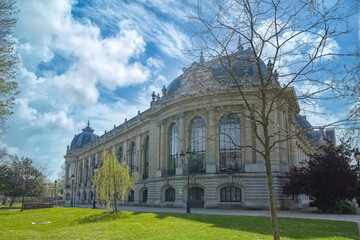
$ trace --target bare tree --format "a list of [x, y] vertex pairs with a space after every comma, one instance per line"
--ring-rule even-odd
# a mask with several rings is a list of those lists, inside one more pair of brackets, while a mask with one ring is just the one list
[[[303, 0], [235, 0], [229, 1], [219, 0], [204, 4], [199, 3], [196, 14], [190, 17], [195, 34], [195, 48], [191, 52], [201, 52], [201, 58], [214, 59], [219, 62], [226, 74], [238, 90], [238, 96], [244, 106], [243, 116], [251, 121], [251, 127], [259, 144], [254, 145], [238, 146], [252, 149], [264, 159], [266, 168], [273, 235], [274, 239], [280, 239], [277, 219], [272, 167], [273, 153], [282, 143], [299, 135], [300, 131], [288, 128], [284, 125], [280, 125], [274, 120], [279, 109], [288, 109], [290, 122], [295, 122], [295, 116], [299, 111], [298, 102], [311, 103], [318, 98], [328, 99], [333, 97], [332, 92], [341, 82], [341, 70], [335, 65], [334, 58], [344, 56], [351, 56], [351, 53], [340, 53], [335, 40], [340, 36], [349, 32], [347, 25], [347, 19], [352, 14], [350, 10], [345, 8], [346, 0], [325, 1]], [[242, 64], [245, 71], [238, 71], [236, 64]], [[298, 90], [295, 94], [295, 86]]]

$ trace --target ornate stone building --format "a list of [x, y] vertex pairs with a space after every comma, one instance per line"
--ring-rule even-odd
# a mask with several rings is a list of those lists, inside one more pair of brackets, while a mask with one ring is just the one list
[[[89, 125], [80, 134], [75, 136], [65, 155], [66, 173], [66, 186], [65, 190], [66, 204], [70, 205], [72, 199], [76, 204], [91, 203], [93, 199], [93, 191], [91, 184], [94, 167], [100, 163], [100, 157], [104, 148], [109, 147], [113, 149], [119, 161], [125, 161], [129, 164], [131, 172], [137, 176], [133, 192], [123, 204], [182, 207], [186, 206], [188, 186], [192, 206], [209, 208], [222, 207], [268, 208], [268, 192], [264, 160], [257, 152], [247, 146], [260, 146], [255, 136], [252, 123], [246, 116], [246, 109], [240, 97], [236, 84], [230, 78], [218, 60], [205, 61], [201, 57], [199, 63], [195, 62], [188, 68], [184, 69], [183, 74], [171, 82], [167, 88], [163, 87], [162, 96], [153, 92], [150, 108], [118, 126], [97, 137]], [[291, 198], [283, 195], [282, 186], [290, 167], [307, 158], [312, 149], [305, 137], [296, 137], [283, 141], [272, 153], [272, 166], [277, 203], [279, 208], [287, 208], [294, 204]], [[253, 64], [251, 50], [240, 50], [233, 55], [233, 69], [248, 102], [256, 104], [258, 90], [257, 67]], [[296, 117], [299, 112], [298, 102], [287, 100], [296, 98], [294, 88], [288, 88], [282, 99], [285, 103], [271, 114], [271, 130], [274, 134], [281, 129], [291, 134], [296, 131]], [[275, 72], [272, 82], [274, 91], [281, 89]], [[262, 63], [262, 72], [266, 74], [271, 64]], [[189, 186], [187, 182], [189, 175]]]

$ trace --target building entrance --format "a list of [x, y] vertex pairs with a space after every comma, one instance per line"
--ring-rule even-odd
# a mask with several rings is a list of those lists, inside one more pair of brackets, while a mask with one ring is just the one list
[[204, 206], [204, 190], [202, 188], [198, 187], [193, 187], [189, 189], [189, 194], [190, 206], [193, 208], [203, 208]]

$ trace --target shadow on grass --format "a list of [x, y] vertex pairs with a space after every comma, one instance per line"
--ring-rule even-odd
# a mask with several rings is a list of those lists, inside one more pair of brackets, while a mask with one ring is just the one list
[[[279, 218], [280, 236], [295, 239], [302, 239], [334, 238], [345, 237], [351, 239], [358, 239], [357, 224], [352, 222], [346, 222], [323, 220], [304, 219], [286, 218]], [[269, 217], [259, 217], [239, 216], [217, 215], [186, 214], [175, 213], [156, 213], [156, 218], [161, 219], [165, 219], [168, 217], [181, 218], [185, 220], [200, 222], [210, 224], [215, 228], [222, 228], [255, 233], [259, 234], [272, 236], [271, 222]]]
[[4, 216], [12, 214], [8, 211], [6, 210], [1, 210], [0, 212], [0, 216]]
[[116, 212], [112, 211], [107, 211], [97, 214], [95, 214], [78, 219], [74, 222], [81, 224], [93, 223], [100, 222], [105, 222], [114, 221], [120, 219], [128, 218], [129, 216], [133, 214], [132, 212], [120, 211]]
[[[111, 211], [106, 211], [97, 214], [93, 214], [76, 220], [74, 224], [82, 224], [102, 222], [109, 222], [121, 219], [129, 219], [130, 221], [134, 221], [133, 217], [137, 215], [141, 218], [148, 218], [149, 222], [153, 218], [163, 221], [170, 217], [175, 218], [209, 224], [214, 228], [221, 228], [239, 231], [239, 232], [246, 232], [268, 236], [271, 240], [272, 232], [270, 218], [268, 217], [231, 216], [227, 215], [210, 215], [194, 214], [172, 213], [161, 213], [133, 212], [121, 211], [117, 212]], [[341, 237], [351, 239], [358, 239], [357, 227], [356, 223], [324, 220], [301, 219], [289, 218], [279, 218], [280, 232], [281, 237], [285, 237], [293, 239], [302, 239], [337, 238]], [[142, 217], [143, 213], [147, 215]], [[148, 216], [149, 213], [153, 216]]]

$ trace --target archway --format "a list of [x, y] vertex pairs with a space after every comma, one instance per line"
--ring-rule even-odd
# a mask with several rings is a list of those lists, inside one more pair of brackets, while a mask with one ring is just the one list
[[204, 189], [200, 187], [193, 187], [189, 189], [189, 193], [190, 207], [193, 208], [203, 208], [204, 206]]

